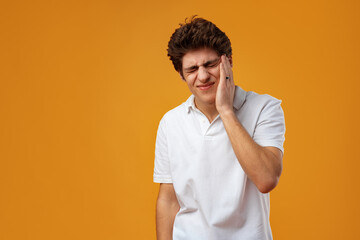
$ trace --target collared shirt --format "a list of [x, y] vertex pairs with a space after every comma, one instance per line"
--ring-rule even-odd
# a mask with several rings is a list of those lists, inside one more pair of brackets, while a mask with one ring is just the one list
[[[195, 107], [193, 94], [186, 102], [166, 113], [160, 122], [157, 134], [155, 152], [154, 182], [161, 183], [172, 183], [179, 203], [180, 209], [175, 218], [173, 229], [173, 240], [205, 240], [272, 239], [272, 235], [269, 220], [269, 194], [262, 194], [244, 172], [236, 157], [222, 121], [218, 115], [211, 124], [204, 114]], [[283, 146], [285, 131], [284, 113], [280, 105], [282, 101], [267, 95], [260, 95], [251, 91], [247, 92], [236, 86], [235, 95], [233, 105], [235, 113], [240, 122], [256, 143], [262, 146], [272, 146], [284, 151]]]

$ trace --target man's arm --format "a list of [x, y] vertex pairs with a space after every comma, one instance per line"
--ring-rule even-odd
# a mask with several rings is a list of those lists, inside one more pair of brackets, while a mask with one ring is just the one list
[[156, 224], [157, 240], [172, 240], [173, 225], [175, 217], [180, 207], [172, 184], [162, 183], [161, 182], [158, 196], [156, 208]]
[[236, 156], [243, 169], [247, 175], [253, 182], [256, 185], [260, 192], [265, 193], [269, 192], [274, 188], [275, 188], [279, 180], [282, 170], [282, 151], [275, 147], [263, 147], [257, 144], [250, 136], [237, 118], [234, 112], [223, 113], [221, 117]]
[[[216, 106], [228, 135], [232, 145], [235, 154], [244, 171], [247, 175], [262, 193], [270, 192], [277, 184], [282, 171], [282, 154], [281, 150], [275, 147], [263, 147], [257, 144], [251, 137], [239, 121], [236, 116], [233, 109], [233, 102], [235, 91], [235, 86], [232, 73], [231, 64], [228, 58], [222, 55], [222, 61], [220, 65], [220, 82], [218, 86], [216, 100]], [[229, 76], [229, 80], [225, 78]]]

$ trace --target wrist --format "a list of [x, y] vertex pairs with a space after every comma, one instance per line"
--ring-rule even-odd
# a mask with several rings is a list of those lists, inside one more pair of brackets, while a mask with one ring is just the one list
[[229, 118], [236, 117], [235, 114], [234, 109], [232, 108], [225, 108], [227, 109], [223, 109], [218, 111], [220, 116], [222, 119], [225, 118]]

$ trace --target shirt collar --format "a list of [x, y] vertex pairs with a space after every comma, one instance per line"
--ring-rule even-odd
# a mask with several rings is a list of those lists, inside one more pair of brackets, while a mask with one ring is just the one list
[[[235, 95], [233, 103], [233, 107], [237, 110], [239, 110], [244, 103], [246, 99], [246, 91], [244, 91], [241, 87], [237, 86], [235, 86]], [[194, 110], [196, 109], [194, 101], [195, 98], [194, 95], [191, 95], [187, 100], [185, 103], [187, 113], [189, 113], [189, 112], [191, 108]]]
[[194, 95], [191, 95], [187, 100], [185, 103], [186, 107], [187, 114], [188, 113], [190, 112], [190, 108], [191, 109], [195, 110], [196, 106], [195, 108], [194, 98], [195, 99]]

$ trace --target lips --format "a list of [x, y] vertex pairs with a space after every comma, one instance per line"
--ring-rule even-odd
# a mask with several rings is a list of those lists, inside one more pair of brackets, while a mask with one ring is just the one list
[[211, 88], [214, 84], [214, 82], [211, 83], [200, 85], [197, 87], [201, 90], [207, 90]]

